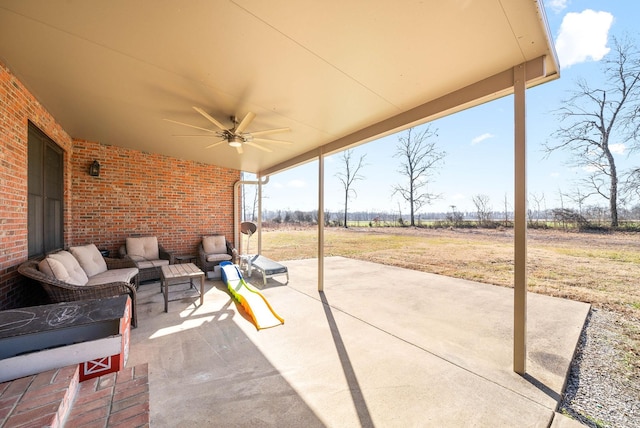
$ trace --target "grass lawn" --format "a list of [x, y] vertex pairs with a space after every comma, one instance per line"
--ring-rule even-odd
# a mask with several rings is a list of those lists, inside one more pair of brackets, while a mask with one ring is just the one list
[[[640, 378], [640, 235], [632, 233], [581, 233], [545, 230], [529, 230], [528, 259], [528, 275], [529, 291], [591, 303], [593, 307], [612, 311], [620, 315], [624, 339], [622, 344], [626, 367], [631, 377]], [[325, 256], [341, 256], [508, 287], [513, 287], [513, 230], [465, 229], [377, 228], [325, 228]], [[317, 228], [312, 228], [263, 229], [262, 254], [275, 260], [288, 260], [317, 257]]]

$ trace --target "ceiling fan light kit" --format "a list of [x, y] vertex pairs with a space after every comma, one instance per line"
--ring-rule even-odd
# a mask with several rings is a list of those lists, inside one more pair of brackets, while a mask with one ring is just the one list
[[[227, 142], [228, 146], [235, 148], [239, 154], [243, 154], [243, 145], [247, 145], [261, 150], [267, 152], [273, 151], [256, 143], [274, 143], [288, 145], [293, 144], [285, 141], [272, 140], [260, 138], [255, 139], [253, 135], [265, 135], [290, 131], [290, 128], [276, 128], [267, 130], [257, 131], [253, 133], [245, 131], [256, 116], [253, 112], [248, 112], [239, 123], [235, 116], [231, 116], [232, 128], [226, 128], [217, 120], [206, 112], [204, 109], [195, 106], [192, 108], [214, 125], [216, 129], [209, 129], [169, 119], [164, 119], [170, 122], [207, 132], [218, 138], [222, 138], [222, 140], [206, 146], [207, 149], [215, 147], [222, 143]], [[194, 136], [206, 136], [205, 134]]]
[[230, 136], [228, 140], [228, 145], [235, 148], [240, 147], [244, 141], [243, 140], [241, 137], [237, 136]]

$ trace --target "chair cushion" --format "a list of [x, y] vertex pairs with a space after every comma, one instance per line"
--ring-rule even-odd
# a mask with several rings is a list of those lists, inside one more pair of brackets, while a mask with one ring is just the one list
[[228, 261], [232, 260], [232, 256], [226, 253], [220, 253], [216, 254], [211, 254], [207, 255], [206, 260], [209, 262], [213, 262]]
[[74, 256], [70, 253], [64, 250], [51, 254], [46, 258], [50, 258], [59, 262], [64, 266], [69, 276], [68, 280], [63, 281], [70, 284], [77, 285], [85, 285], [88, 281], [88, 277]]
[[206, 236], [202, 238], [203, 249], [205, 253], [209, 254], [213, 253], [218, 254], [227, 253], [226, 240], [224, 235], [215, 235], [213, 236]]
[[107, 266], [103, 257], [97, 247], [93, 244], [88, 244], [90, 245], [70, 247], [69, 251], [76, 259], [89, 278], [100, 273], [107, 271]]
[[159, 259], [159, 249], [157, 237], [153, 236], [151, 237], [130, 237], [126, 238], [126, 251], [128, 256], [135, 261], [151, 260], [155, 260]]
[[157, 267], [165, 265], [169, 265], [169, 260], [161, 259], [157, 259], [159, 260], [151, 260], [137, 261], [135, 262], [138, 269], [144, 269]]
[[138, 268], [122, 268], [118, 269], [114, 269], [108, 270], [91, 277], [86, 285], [95, 285], [112, 283], [117, 282], [124, 282], [131, 283], [131, 280], [139, 273]]

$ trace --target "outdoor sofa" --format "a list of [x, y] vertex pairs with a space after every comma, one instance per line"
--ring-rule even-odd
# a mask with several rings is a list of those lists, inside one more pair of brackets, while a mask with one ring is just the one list
[[121, 295], [130, 295], [132, 309], [131, 320], [133, 328], [137, 326], [136, 298], [136, 291], [138, 284], [138, 269], [130, 259], [123, 259], [105, 258], [93, 243], [85, 246], [70, 247], [68, 251], [63, 250], [48, 255], [40, 260], [32, 259], [21, 264], [18, 269], [19, 273], [40, 283], [52, 302], [56, 303], [103, 298]]

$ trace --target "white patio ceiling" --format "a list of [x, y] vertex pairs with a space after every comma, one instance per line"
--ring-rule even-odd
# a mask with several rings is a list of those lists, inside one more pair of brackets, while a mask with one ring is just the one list
[[[265, 175], [311, 159], [320, 154], [340, 150], [513, 92], [513, 66], [527, 62], [527, 87], [558, 77], [558, 65], [540, 1], [527, 0], [325, 1], [293, 0], [220, 0], [198, 1], [0, 0], [0, 60], [18, 77], [72, 137], [223, 166]], [[265, 137], [292, 141], [291, 147], [270, 146], [272, 154], [247, 146], [241, 156], [225, 143], [209, 150], [204, 147], [220, 139], [213, 137], [186, 138], [173, 135], [199, 132], [162, 120], [171, 119], [212, 129], [212, 125], [191, 108], [197, 105], [229, 127], [231, 114], [241, 118], [250, 110], [258, 115], [246, 131], [290, 127], [291, 132]]]

